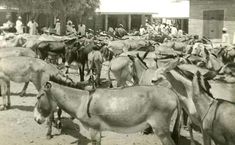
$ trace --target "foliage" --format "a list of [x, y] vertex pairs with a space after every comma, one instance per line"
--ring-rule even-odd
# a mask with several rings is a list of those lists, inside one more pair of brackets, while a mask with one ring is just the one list
[[96, 8], [100, 6], [99, 5], [100, 1], [98, 0], [0, 0], [0, 5], [6, 6], [8, 8], [18, 8], [20, 12], [24, 12], [41, 13], [47, 13], [60, 14], [62, 13], [66, 15], [73, 14], [77, 14], [81, 16], [90, 14], [95, 11]]
[[100, 1], [101, 0], [0, 0], [0, 5], [4, 6], [8, 8], [14, 8], [19, 9], [20, 14], [21, 13], [26, 13], [24, 12], [31, 13], [32, 18], [36, 16], [34, 14], [44, 13], [48, 14], [53, 15], [60, 18], [61, 24], [61, 32], [64, 36], [66, 29], [66, 18], [70, 15], [75, 15], [79, 18], [79, 22], [81, 22], [82, 18], [95, 12], [95, 9], [99, 7]]

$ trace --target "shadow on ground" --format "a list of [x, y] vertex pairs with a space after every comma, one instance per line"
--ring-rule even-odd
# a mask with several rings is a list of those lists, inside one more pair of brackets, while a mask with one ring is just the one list
[[[186, 138], [185, 136], [181, 136], [180, 139], [179, 144], [182, 145], [190, 145], [191, 141], [190, 142], [190, 138]], [[199, 142], [195, 141], [196, 145], [201, 145]]]
[[[21, 98], [28, 97], [34, 97], [38, 94], [32, 93], [27, 93]], [[12, 93], [11, 91], [10, 95], [13, 96], [19, 96], [21, 94], [17, 93]]]
[[15, 105], [10, 108], [12, 109], [18, 109], [24, 111], [33, 112], [34, 108], [34, 106], [27, 106], [19, 105]]
[[[80, 129], [79, 125], [73, 122], [72, 119], [68, 118], [64, 118], [63, 116], [62, 121], [62, 129], [61, 133], [66, 135], [73, 136], [71, 137], [77, 138], [77, 140], [73, 142], [69, 143], [72, 144], [83, 145], [87, 145], [91, 142], [90, 139], [87, 138], [81, 134], [80, 133]], [[61, 134], [56, 134], [53, 136], [58, 136]]]

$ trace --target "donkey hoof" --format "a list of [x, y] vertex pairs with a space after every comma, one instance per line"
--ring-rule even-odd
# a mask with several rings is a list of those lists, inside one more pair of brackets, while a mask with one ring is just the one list
[[7, 109], [7, 107], [5, 105], [1, 105], [0, 107], [0, 111], [8, 110]]
[[52, 135], [47, 135], [46, 137], [49, 141], [53, 136]]

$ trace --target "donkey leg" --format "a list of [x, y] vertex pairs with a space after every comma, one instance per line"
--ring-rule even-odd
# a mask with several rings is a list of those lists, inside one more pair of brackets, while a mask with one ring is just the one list
[[157, 128], [154, 129], [155, 134], [159, 137], [163, 145], [175, 145], [175, 144], [172, 138], [171, 137], [170, 131], [166, 131], [165, 129]]
[[7, 89], [5, 81], [1, 81], [1, 89], [0, 87], [1, 90], [2, 101], [3, 100], [1, 107], [0, 105], [0, 111], [7, 110], [7, 105], [6, 107], [7, 102], [6, 95]]
[[79, 68], [80, 80], [81, 82], [84, 81], [84, 67], [83, 66], [79, 66]]
[[52, 137], [52, 123], [54, 118], [54, 114], [52, 112], [47, 120], [47, 126], [48, 128], [46, 136], [47, 139], [51, 139]]
[[101, 85], [101, 79], [99, 78], [101, 78], [102, 64], [103, 63], [101, 63], [96, 66], [97, 74], [96, 72], [97, 76], [97, 81], [98, 85]]
[[10, 93], [10, 82], [11, 81], [7, 82], [7, 103], [6, 106], [8, 110], [11, 106]]
[[58, 118], [58, 122], [57, 127], [59, 131], [60, 135], [62, 131], [62, 124], [61, 119], [62, 109], [60, 107], [57, 112]]
[[91, 138], [92, 145], [101, 145], [101, 132], [98, 131], [91, 128], [89, 128], [89, 130]]
[[202, 130], [203, 141], [203, 145], [211, 145], [211, 139], [209, 135], [202, 129], [201, 132]]
[[23, 89], [22, 90], [19, 94], [20, 97], [23, 97], [25, 95], [27, 87], [28, 87], [29, 82], [26, 82], [24, 85]]
[[190, 143], [191, 141], [190, 145], [196, 145], [193, 134], [192, 123], [190, 119], [189, 118], [187, 124], [190, 135]]
[[159, 137], [162, 143], [162, 145], [175, 145], [175, 144], [172, 138], [171, 139], [170, 126], [170, 122], [169, 123], [168, 119], [170, 120], [169, 118], [167, 119], [161, 118], [161, 120], [158, 116], [159, 119], [155, 118], [154, 122], [150, 122], [150, 126], [151, 125], [153, 129], [155, 134]]

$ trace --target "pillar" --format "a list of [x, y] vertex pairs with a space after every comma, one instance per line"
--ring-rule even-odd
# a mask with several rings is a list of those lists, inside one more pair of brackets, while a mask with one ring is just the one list
[[150, 24], [153, 24], [153, 18], [154, 17], [150, 16]]
[[128, 30], [130, 33], [131, 27], [131, 15], [129, 13], [128, 18]]
[[146, 22], [146, 19], [144, 14], [142, 15], [141, 16], [141, 25], [143, 25], [144, 26]]
[[108, 29], [108, 14], [105, 14], [105, 31], [109, 30]]

